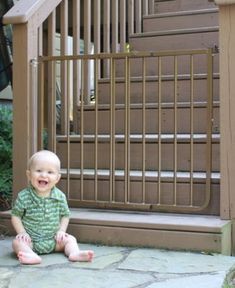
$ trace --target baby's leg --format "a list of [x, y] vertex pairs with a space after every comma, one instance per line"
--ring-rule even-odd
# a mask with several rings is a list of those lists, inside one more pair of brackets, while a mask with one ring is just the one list
[[[74, 262], [78, 261], [85, 262], [90, 262], [92, 261], [94, 256], [94, 252], [91, 250], [80, 250], [77, 243], [76, 238], [71, 235], [68, 235], [66, 242], [64, 244], [64, 252], [70, 261], [74, 261]], [[61, 247], [60, 249], [57, 245], [57, 251], [61, 251]]]
[[38, 256], [32, 249], [32, 245], [26, 242], [15, 239], [14, 239], [12, 244], [14, 252], [15, 252], [21, 264], [37, 264], [41, 263], [41, 257]]

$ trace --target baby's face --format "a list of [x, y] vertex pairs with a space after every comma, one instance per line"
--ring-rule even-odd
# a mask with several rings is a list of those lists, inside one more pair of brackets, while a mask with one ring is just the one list
[[55, 186], [60, 179], [60, 175], [58, 166], [53, 159], [47, 159], [43, 157], [42, 159], [38, 159], [35, 161], [33, 163], [29, 170], [27, 170], [27, 175], [29, 180], [36, 191], [40, 196], [49, 196], [50, 194], [51, 189]]

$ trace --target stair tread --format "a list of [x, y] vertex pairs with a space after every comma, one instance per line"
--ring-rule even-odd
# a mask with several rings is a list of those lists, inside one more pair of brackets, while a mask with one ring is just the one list
[[[109, 140], [111, 136], [108, 134], [100, 134], [96, 135], [92, 134], [87, 134], [83, 135], [83, 140], [86, 141], [94, 141], [97, 137], [99, 141], [105, 141]], [[159, 140], [159, 134], [145, 134], [145, 140], [150, 142]], [[192, 136], [194, 141], [204, 141], [208, 138], [206, 134], [193, 134]], [[177, 134], [177, 140], [186, 141], [186, 142], [191, 140], [191, 134]], [[130, 138], [129, 136], [130, 141], [141, 141], [143, 138], [143, 134], [130, 134]], [[163, 141], [167, 141], [175, 139], [174, 134], [161, 134], [161, 140]], [[73, 142], [80, 141], [80, 135], [70, 135], [70, 142]], [[115, 134], [115, 139], [120, 141], [124, 141], [125, 139], [125, 135], [123, 134]], [[67, 140], [67, 135], [59, 135], [61, 136], [57, 136], [57, 140], [60, 142], [66, 142]], [[217, 134], [212, 134], [212, 140], [218, 142], [219, 142], [220, 138], [220, 134], [216, 133]]]
[[[193, 104], [193, 108], [206, 107], [207, 107], [208, 103], [207, 101], [194, 101]], [[156, 99], [156, 103], [148, 102], [144, 103], [145, 109], [154, 109], [158, 108], [159, 105]], [[182, 101], [178, 101], [177, 104], [177, 108], [190, 108], [191, 106], [191, 102]], [[161, 102], [161, 107], [162, 109], [167, 108], [174, 108], [175, 104], [174, 102]], [[106, 110], [110, 110], [110, 104], [102, 103], [98, 105], [98, 111]], [[131, 109], [143, 109], [143, 103], [131, 103], [129, 104]], [[94, 111], [96, 108], [95, 104], [96, 103], [92, 104], [83, 105], [83, 110], [87, 111], [88, 110]], [[115, 103], [115, 110], [121, 110], [125, 109], [126, 105], [127, 104], [121, 103]], [[213, 107], [219, 107], [220, 105], [219, 101], [214, 101], [213, 103]], [[78, 109], [81, 109], [81, 106], [78, 106]]]
[[199, 14], [215, 13], [219, 11], [219, 9], [217, 8], [204, 8], [206, 9], [189, 10], [185, 10], [170, 12], [165, 12], [154, 14], [152, 14], [144, 16], [144, 19], [160, 18], [165, 17], [170, 17], [179, 16]]
[[[83, 175], [92, 176], [93, 176], [97, 173], [99, 176], [103, 176], [105, 177], [110, 176], [110, 170], [108, 169], [83, 169]], [[202, 180], [206, 179], [206, 172], [193, 172], [193, 176], [191, 176], [195, 179]], [[190, 172], [185, 172], [177, 171], [176, 173], [176, 177], [178, 178], [185, 179], [190, 179]], [[173, 178], [174, 176], [174, 171], [161, 171], [160, 174], [161, 178]], [[147, 171], [146, 169], [145, 174], [144, 172], [145, 177], [154, 178], [158, 178], [159, 173], [157, 172], [159, 171]], [[130, 170], [129, 172], [129, 176], [132, 177], [142, 177], [143, 175], [142, 171], [138, 170]], [[114, 173], [116, 177], [124, 177], [125, 175], [125, 170], [119, 170], [115, 169]], [[211, 179], [214, 180], [219, 180], [220, 178], [220, 173], [218, 172], [212, 172], [211, 175]], [[71, 168], [69, 170], [70, 174], [79, 175], [80, 175], [81, 171], [81, 169], [77, 169]], [[67, 174], [67, 169], [62, 168], [61, 171], [62, 174]]]
[[210, 27], [205, 27], [191, 28], [179, 29], [171, 30], [153, 31], [140, 33], [136, 33], [129, 36], [132, 38], [137, 38], [141, 37], [143, 38], [148, 37], [152, 37], [169, 35], [186, 34], [199, 33], [214, 32], [218, 32], [219, 30], [219, 26], [214, 26]]
[[[193, 75], [193, 79], [195, 80], [200, 79], [205, 79], [209, 76], [205, 73], [198, 73]], [[178, 80], [188, 80], [191, 78], [190, 74], [179, 74], [177, 77]], [[174, 80], [175, 75], [162, 75], [161, 80], [163, 81], [167, 81]], [[139, 76], [131, 76], [131, 82], [143, 82], [143, 77]], [[147, 80], [145, 81], [156, 81], [158, 80], [158, 76], [151, 75], [147, 75], [145, 79]], [[101, 83], [108, 83], [110, 82], [110, 78], [103, 78], [98, 81]], [[116, 83], [119, 83], [124, 82], [125, 77], [117, 77], [116, 79]], [[214, 78], [219, 78], [219, 73], [213, 73]], [[165, 52], [167, 52], [166, 50]]]
[[[106, 225], [124, 227], [149, 229], [170, 230], [198, 232], [221, 233], [225, 227], [232, 222], [229, 220], [221, 220], [219, 216], [207, 215], [180, 214], [174, 213], [148, 212], [118, 211], [111, 210], [80, 208], [70, 208], [71, 211], [70, 224], [91, 225], [101, 225], [106, 223]], [[6, 211], [0, 211], [1, 219], [10, 219], [11, 215], [11, 210]]]
[[222, 220], [217, 216], [210, 216], [186, 214], [182, 215], [182, 214], [146, 212], [111, 211], [109, 210], [87, 209], [82, 208], [76, 209], [71, 208], [71, 218], [70, 223], [73, 224], [79, 222], [79, 224], [96, 225], [101, 225], [105, 223], [107, 224], [105, 225], [134, 228], [170, 230], [198, 232], [221, 233], [224, 227], [230, 224], [230, 220]]

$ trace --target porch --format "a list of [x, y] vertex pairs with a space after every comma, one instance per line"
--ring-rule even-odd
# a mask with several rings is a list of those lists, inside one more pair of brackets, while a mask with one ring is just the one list
[[[12, 23], [14, 34], [14, 137], [13, 150], [14, 196], [26, 185], [25, 173], [28, 156], [39, 149], [47, 148], [56, 152], [62, 160], [63, 174], [60, 187], [66, 194], [73, 213], [69, 229], [80, 239], [118, 245], [139, 245], [164, 248], [214, 251], [226, 254], [233, 254], [233, 195], [232, 191], [233, 175], [226, 172], [234, 170], [232, 129], [228, 129], [232, 116], [233, 99], [230, 88], [231, 82], [224, 81], [219, 94], [219, 80], [229, 78], [225, 59], [228, 47], [224, 48], [227, 33], [226, 20], [231, 19], [226, 13], [233, 13], [233, 4], [219, 6], [220, 10], [211, 2], [198, 0], [196, 9], [211, 14], [220, 13], [220, 29], [225, 29], [226, 33], [221, 33], [220, 70], [216, 41], [218, 34], [217, 22], [212, 18], [213, 27], [178, 27], [173, 37], [173, 28], [167, 32], [153, 30], [160, 24], [149, 24], [156, 12], [165, 11], [155, 19], [169, 17], [167, 9], [175, 9], [171, 17], [179, 17], [178, 9], [185, 10], [189, 2], [175, 0], [163, 1], [128, 1], [127, 5], [122, 1], [30, 1], [20, 0], [4, 18], [5, 23]], [[73, 54], [68, 55], [68, 35], [73, 37]], [[9, 212], [1, 213], [1, 223], [9, 224]], [[60, 47], [58, 56], [55, 47], [55, 38], [60, 33]], [[84, 56], [80, 52], [80, 38], [84, 39]], [[187, 18], [190, 13], [184, 11], [180, 16]], [[202, 40], [205, 47], [194, 46]], [[94, 55], [89, 51], [94, 44]], [[150, 46], [156, 50], [147, 51]], [[187, 37], [180, 40], [179, 35]]]

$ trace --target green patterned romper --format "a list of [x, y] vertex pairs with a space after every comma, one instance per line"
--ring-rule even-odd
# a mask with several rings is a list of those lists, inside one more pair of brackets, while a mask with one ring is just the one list
[[69, 217], [70, 213], [66, 199], [64, 193], [57, 188], [53, 188], [49, 197], [45, 198], [39, 197], [36, 193], [33, 187], [29, 187], [19, 192], [18, 196], [14, 204], [12, 211], [12, 215], [20, 217], [26, 231], [30, 236], [32, 240], [33, 245], [33, 249], [36, 253], [41, 254], [46, 254], [55, 251], [56, 242], [54, 237], [60, 226], [60, 221], [62, 217]]

